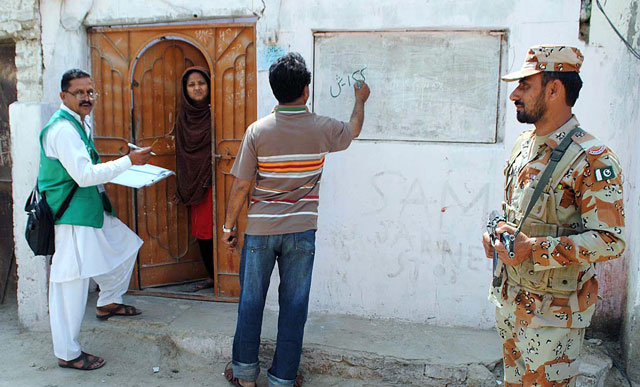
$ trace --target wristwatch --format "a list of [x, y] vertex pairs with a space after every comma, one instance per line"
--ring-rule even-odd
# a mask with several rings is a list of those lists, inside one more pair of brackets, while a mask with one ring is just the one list
[[222, 230], [225, 233], [230, 233], [236, 231], [237, 228], [235, 224], [232, 228], [229, 228], [231, 229], [225, 227], [223, 223]]

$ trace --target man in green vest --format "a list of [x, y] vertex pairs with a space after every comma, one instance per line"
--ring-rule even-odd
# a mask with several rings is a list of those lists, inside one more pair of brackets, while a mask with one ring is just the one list
[[[579, 365], [578, 359], [586, 327], [590, 324], [598, 296], [598, 282], [595, 275], [595, 264], [620, 257], [625, 250], [622, 174], [617, 155], [599, 140], [581, 128], [572, 110], [583, 84], [579, 72], [584, 58], [577, 48], [559, 45], [531, 46], [521, 70], [501, 77], [505, 82], [517, 81], [518, 85], [509, 97], [515, 104], [517, 121], [535, 126], [519, 136], [507, 163], [503, 208], [506, 221], [497, 225], [494, 244], [487, 232], [482, 235], [486, 256], [492, 259], [495, 249], [499, 259], [489, 298], [496, 306], [496, 326], [503, 344], [504, 386], [575, 386]], [[505, 232], [516, 236], [514, 241], [508, 237], [514, 248], [509, 255], [499, 237]]]
[[38, 185], [55, 215], [68, 196], [72, 195], [67, 209], [55, 225], [55, 252], [52, 258], [49, 289], [49, 310], [54, 352], [60, 367], [87, 370], [94, 370], [104, 366], [105, 359], [82, 352], [78, 338], [87, 300], [90, 278], [94, 279], [100, 288], [96, 317], [102, 320], [115, 315], [130, 316], [141, 314], [135, 307], [123, 304], [122, 296], [127, 290], [137, 253], [143, 241], [114, 216], [115, 212], [106, 194], [103, 184], [107, 183], [133, 165], [143, 165], [151, 158], [150, 147], [133, 151], [128, 155], [112, 161], [101, 163], [92, 139], [89, 115], [98, 97], [89, 74], [81, 70], [71, 69], [62, 76], [60, 97], [62, 101], [60, 108], [51, 118], [40, 134], [40, 160]]

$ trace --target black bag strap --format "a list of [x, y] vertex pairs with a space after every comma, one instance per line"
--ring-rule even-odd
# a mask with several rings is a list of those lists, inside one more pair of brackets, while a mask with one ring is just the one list
[[74, 194], [78, 188], [78, 184], [74, 181], [74, 185], [71, 191], [65, 199], [55, 216], [54, 221], [56, 221], [62, 217], [64, 213], [67, 209]]
[[25, 203], [24, 212], [29, 212], [34, 208], [38, 201], [38, 196], [40, 195], [39, 190], [37, 184], [36, 185], [30, 194]]
[[[28, 212], [32, 211], [40, 200], [40, 198], [45, 198], [44, 194], [40, 193], [37, 183], [28, 198], [25, 204], [24, 211]], [[78, 188], [78, 184], [74, 182], [74, 185], [71, 191], [65, 199], [55, 216], [55, 221], [61, 218], [67, 209], [74, 194]]]
[[561, 159], [572, 142], [572, 137], [576, 134], [583, 132], [583, 130], [579, 127], [572, 129], [569, 133], [555, 149], [551, 152], [550, 160], [537, 184], [535, 188], [524, 215], [521, 220], [519, 226], [514, 234], [514, 238], [519, 234], [524, 223], [549, 181], [553, 172]]

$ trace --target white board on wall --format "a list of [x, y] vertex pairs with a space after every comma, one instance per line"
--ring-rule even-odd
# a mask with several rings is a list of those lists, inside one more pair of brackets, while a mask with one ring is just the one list
[[500, 78], [504, 31], [459, 31], [446, 30], [438, 31], [315, 32], [314, 37], [313, 112], [344, 120], [349, 120], [353, 106], [353, 83], [365, 79], [371, 89], [371, 95], [365, 107], [365, 124], [359, 139], [479, 143], [496, 143], [499, 120]]

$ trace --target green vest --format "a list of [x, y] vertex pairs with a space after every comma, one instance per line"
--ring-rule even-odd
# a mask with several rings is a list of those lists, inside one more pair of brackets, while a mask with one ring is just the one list
[[[54, 216], [76, 183], [68, 173], [59, 160], [50, 158], [45, 155], [42, 142], [47, 129], [55, 122], [60, 119], [65, 119], [71, 122], [77, 129], [94, 165], [100, 163], [100, 158], [91, 138], [86, 133], [81, 124], [70, 114], [60, 108], [50, 119], [39, 135], [40, 147], [40, 159], [38, 179], [39, 191], [45, 195]], [[104, 225], [104, 211], [110, 212], [115, 215], [113, 208], [106, 194], [99, 192], [97, 186], [78, 187], [70, 202], [69, 206], [63, 215], [55, 224], [67, 224], [100, 228]]]

